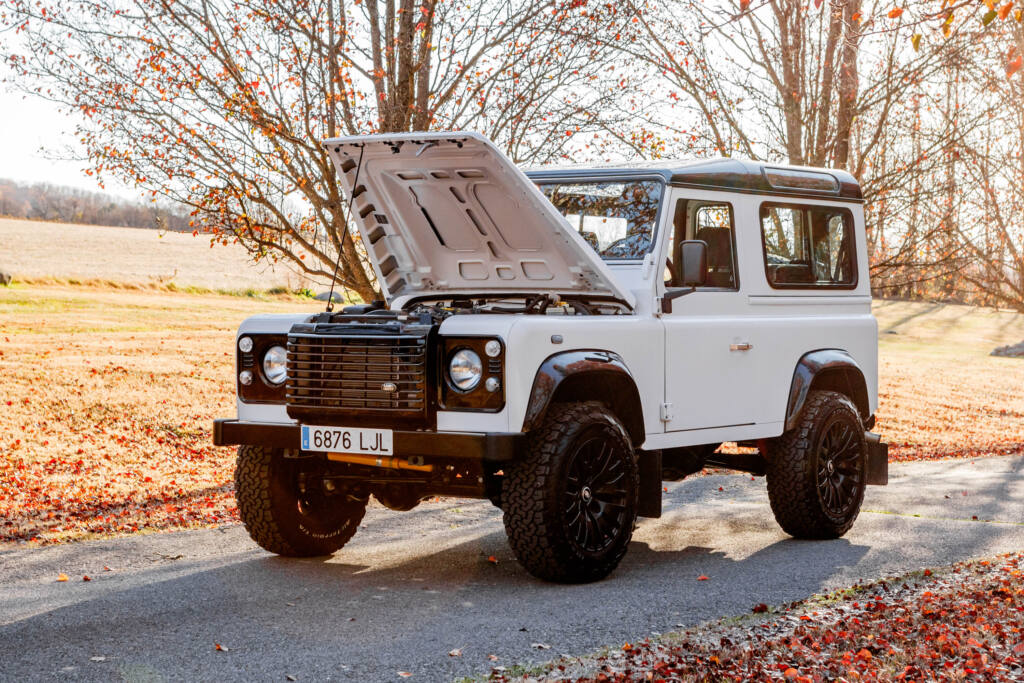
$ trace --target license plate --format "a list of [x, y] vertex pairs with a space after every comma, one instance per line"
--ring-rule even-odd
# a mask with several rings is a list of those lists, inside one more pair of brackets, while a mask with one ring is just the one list
[[384, 455], [393, 455], [393, 431], [388, 429], [372, 429], [337, 427], [301, 425], [301, 449], [307, 451]]

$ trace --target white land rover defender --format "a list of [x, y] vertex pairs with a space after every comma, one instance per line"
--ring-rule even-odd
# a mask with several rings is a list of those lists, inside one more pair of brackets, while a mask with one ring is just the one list
[[[235, 484], [240, 515], [253, 539], [268, 551], [289, 556], [324, 555], [340, 549], [355, 533], [371, 495], [393, 510], [408, 510], [429, 495], [487, 498], [501, 508], [510, 545], [525, 569], [544, 580], [587, 582], [609, 575], [626, 553], [637, 517], [660, 517], [662, 486], [712, 465], [766, 476], [770, 504], [781, 527], [796, 538], [828, 539], [844, 535], [858, 515], [866, 485], [887, 483], [887, 446], [872, 432], [877, 401], [877, 324], [872, 314], [861, 190], [853, 177], [841, 171], [780, 167], [731, 159], [522, 172], [485, 137], [463, 132], [341, 137], [324, 142], [343, 181], [385, 301], [295, 316], [257, 316], [244, 321], [237, 335], [237, 417], [213, 425], [216, 444], [239, 444]], [[747, 453], [718, 452], [722, 442], [738, 442]]]

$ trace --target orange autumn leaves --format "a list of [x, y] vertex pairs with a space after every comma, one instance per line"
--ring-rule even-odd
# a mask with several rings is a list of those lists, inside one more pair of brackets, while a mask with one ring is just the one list
[[[0, 297], [0, 364], [6, 395], [0, 402], [0, 542], [50, 543], [145, 530], [183, 529], [237, 522], [232, 485], [234, 450], [210, 445], [211, 420], [234, 414], [232, 338], [238, 321], [255, 312], [284, 312], [286, 305], [235, 298], [142, 293], [61, 290], [59, 299], [49, 291], [33, 290], [21, 301], [7, 307]], [[952, 344], [955, 353], [923, 353], [916, 345], [903, 349], [886, 342], [881, 352], [879, 430], [890, 443], [893, 461], [1024, 453], [1024, 394], [1024, 362], [1014, 359], [977, 359], [964, 363], [960, 344]], [[289, 310], [309, 309], [307, 304], [286, 304]], [[938, 340], [927, 344], [929, 349], [946, 349]]]
[[[997, 20], [1002, 21], [1012, 19], [1019, 23], [1024, 23], [1024, 8], [1018, 7], [1018, 0], [1010, 0], [1000, 5], [996, 0], [978, 0], [989, 10], [982, 15], [980, 21], [984, 27]], [[938, 28], [944, 37], [949, 37], [953, 31], [957, 16], [955, 11], [964, 9], [965, 3], [957, 3], [953, 0], [939, 0], [939, 11], [916, 21], [915, 25], [926, 25], [930, 22], [939, 21]], [[1024, 66], [1024, 58], [1017, 45], [1010, 45], [1004, 57], [1006, 78], [1011, 77]], [[891, 20], [900, 19], [906, 11], [905, 7], [894, 6], [885, 11], [885, 17]], [[910, 39], [913, 49], [918, 52], [921, 47], [923, 36], [922, 32], [914, 32]], [[741, 13], [748, 11], [751, 5], [751, 0], [738, 0]], [[861, 23], [864, 19], [859, 11], [852, 16], [855, 22]], [[820, 10], [825, 0], [813, 0], [814, 7]]]
[[[583, 665], [591, 673], [558, 680], [617, 682], [654, 680], [743, 681], [783, 680], [810, 683], [820, 681], [901, 681], [946, 680], [1019, 681], [1024, 671], [1024, 556], [1014, 553], [993, 561], [983, 560], [955, 565], [943, 571], [862, 585], [819, 599], [751, 611], [766, 615], [731, 627], [724, 625], [671, 636], [663, 640], [628, 643], [617, 652], [602, 653]], [[501, 670], [493, 671], [490, 681], [514, 680]]]

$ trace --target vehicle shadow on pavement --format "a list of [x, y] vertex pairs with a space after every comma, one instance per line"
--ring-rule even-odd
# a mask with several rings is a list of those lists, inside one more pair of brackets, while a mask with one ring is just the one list
[[[533, 579], [515, 560], [504, 538], [500, 512], [484, 502], [444, 500], [404, 514], [373, 507], [353, 541], [332, 558], [276, 558], [256, 548], [242, 527], [137, 536], [4, 554], [7, 582], [0, 594], [0, 661], [5, 679], [53, 678], [69, 665], [86, 679], [138, 678], [201, 679], [279, 678], [369, 680], [394, 679], [397, 671], [413, 672], [419, 680], [443, 680], [486, 671], [496, 664], [549, 660], [561, 653], [581, 653], [726, 616], [748, 614], [756, 604], [779, 605], [864, 580], [1020, 547], [1024, 533], [1020, 518], [1022, 459], [988, 459], [977, 463], [907, 464], [886, 488], [871, 489], [864, 507], [893, 513], [864, 512], [847, 537], [829, 542], [788, 539], [772, 520], [762, 482], [732, 475], [705, 476], [669, 490], [663, 518], [642, 520], [624, 562], [608, 579], [588, 585], [555, 585]], [[73, 575], [69, 583], [54, 583], [57, 570]], [[990, 514], [1004, 524], [970, 520]], [[93, 575], [89, 584], [77, 579], [76, 571]]]
[[[816, 592], [838, 567], [855, 565], [868, 549], [844, 540], [814, 543], [778, 540], [739, 558], [707, 547], [688, 546], [668, 550], [635, 541], [621, 567], [610, 578], [589, 585], [556, 585], [535, 580], [514, 561], [501, 532], [495, 528], [466, 542], [392, 564], [363, 564], [357, 547], [347, 548], [332, 558], [289, 559], [247, 552], [217, 567], [182, 562], [121, 579], [126, 585], [97, 591], [79, 601], [0, 626], [0, 656], [13, 676], [28, 671], [53, 676], [66, 664], [90, 666], [90, 676], [196, 678], [292, 675], [321, 678], [329, 675], [377, 680], [379, 672], [419, 671], [432, 681], [487, 670], [493, 654], [506, 662], [550, 658], [560, 652], [577, 652], [727, 615], [745, 613], [760, 601], [774, 604]], [[59, 650], [51, 669], [39, 669], [38, 648]], [[35, 643], [33, 655], [17, 643]], [[450, 657], [447, 653], [458, 648], [464, 656]], [[109, 658], [90, 665], [93, 655]], [[102, 589], [102, 580], [87, 588]]]

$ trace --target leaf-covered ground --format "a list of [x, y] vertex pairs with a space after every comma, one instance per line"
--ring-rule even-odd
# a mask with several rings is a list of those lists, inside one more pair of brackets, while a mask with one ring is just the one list
[[[231, 490], [234, 451], [210, 445], [211, 420], [233, 414], [233, 335], [240, 320], [254, 313], [311, 310], [311, 302], [65, 287], [0, 287], [0, 542], [48, 543], [108, 534], [195, 527], [238, 521]], [[883, 302], [877, 307], [882, 333], [881, 403], [878, 428], [893, 445], [894, 460], [1024, 452], [1024, 360], [988, 357], [990, 348], [1024, 339], [1024, 316], [966, 307]]]
[[215, 525], [238, 520], [232, 490], [233, 452], [211, 445], [211, 420], [233, 414], [233, 334], [240, 321], [258, 310], [277, 312], [298, 309], [305, 304], [272, 300], [258, 301], [232, 297], [78, 289], [0, 288], [0, 541], [51, 542], [106, 534]]
[[609, 682], [632, 681], [934, 681], [1024, 681], [1024, 554], [1014, 554], [991, 560], [977, 560], [934, 572], [928, 570], [906, 577], [856, 586], [844, 591], [776, 608], [755, 604], [749, 618], [623, 646], [586, 658], [562, 660], [522, 676], [497, 668], [490, 678], [496, 681], [524, 680]]

